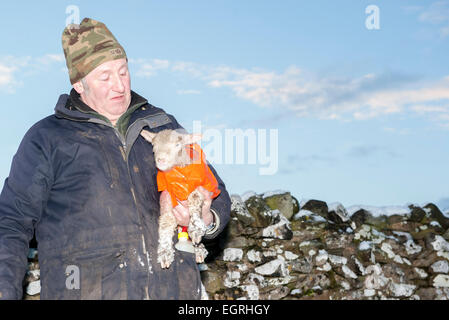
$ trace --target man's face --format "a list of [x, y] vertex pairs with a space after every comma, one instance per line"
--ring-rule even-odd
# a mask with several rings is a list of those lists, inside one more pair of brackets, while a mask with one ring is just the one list
[[128, 70], [128, 65], [126, 59], [118, 59], [103, 63], [88, 74], [84, 79], [84, 84], [87, 85], [87, 89], [81, 82], [74, 84], [74, 88], [80, 95], [83, 102], [99, 113], [107, 117], [114, 125], [120, 116], [128, 109], [131, 100], [130, 85], [130, 78]]

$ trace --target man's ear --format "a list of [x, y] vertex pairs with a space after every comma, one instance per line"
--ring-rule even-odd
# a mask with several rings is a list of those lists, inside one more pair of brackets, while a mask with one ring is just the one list
[[84, 87], [81, 81], [79, 81], [73, 84], [73, 88], [75, 89], [78, 94], [80, 94], [84, 92]]

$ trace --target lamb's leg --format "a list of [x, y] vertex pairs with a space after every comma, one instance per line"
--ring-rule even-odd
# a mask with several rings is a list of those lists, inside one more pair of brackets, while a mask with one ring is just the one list
[[168, 268], [174, 260], [174, 256], [175, 252], [173, 245], [173, 236], [177, 226], [177, 223], [172, 211], [172, 207], [170, 194], [166, 191], [163, 191], [160, 197], [160, 208], [161, 210], [159, 220], [159, 233], [158, 260], [162, 268]]
[[201, 240], [202, 237], [205, 233], [206, 227], [202, 219], [202, 206], [204, 199], [203, 195], [196, 189], [188, 196], [188, 204], [190, 215], [190, 220], [188, 230], [189, 235], [192, 240], [193, 244], [198, 244]]
[[194, 246], [196, 261], [198, 263], [203, 263], [208, 254], [208, 252], [203, 243], [200, 243]]

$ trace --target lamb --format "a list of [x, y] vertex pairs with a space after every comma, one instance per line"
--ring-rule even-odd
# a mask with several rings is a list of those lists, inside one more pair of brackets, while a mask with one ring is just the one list
[[206, 227], [201, 217], [204, 198], [198, 189], [201, 185], [213, 193], [212, 197], [216, 197], [220, 192], [217, 181], [207, 165], [201, 149], [195, 142], [201, 139], [201, 135], [184, 133], [177, 130], [166, 130], [154, 133], [142, 129], [141, 134], [148, 142], [152, 143], [156, 166], [158, 170], [157, 180], [159, 192], [167, 189], [168, 193], [162, 193], [160, 199], [159, 235], [158, 252], [158, 261], [162, 268], [169, 268], [174, 259], [173, 236], [178, 226], [172, 210], [178, 204], [177, 200], [187, 200], [190, 216], [190, 222], [188, 228], [188, 233], [192, 241], [197, 263], [202, 263], [207, 255], [207, 251], [200, 241], [205, 233]]

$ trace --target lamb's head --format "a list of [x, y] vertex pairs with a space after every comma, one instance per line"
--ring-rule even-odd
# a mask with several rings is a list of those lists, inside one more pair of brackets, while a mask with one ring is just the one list
[[187, 164], [191, 161], [185, 147], [186, 145], [194, 143], [201, 139], [201, 134], [192, 134], [184, 133], [179, 130], [172, 130], [166, 129], [157, 133], [153, 133], [146, 130], [141, 131], [142, 136], [153, 145], [154, 156], [157, 168], [162, 171], [168, 171], [176, 166], [183, 166]]

